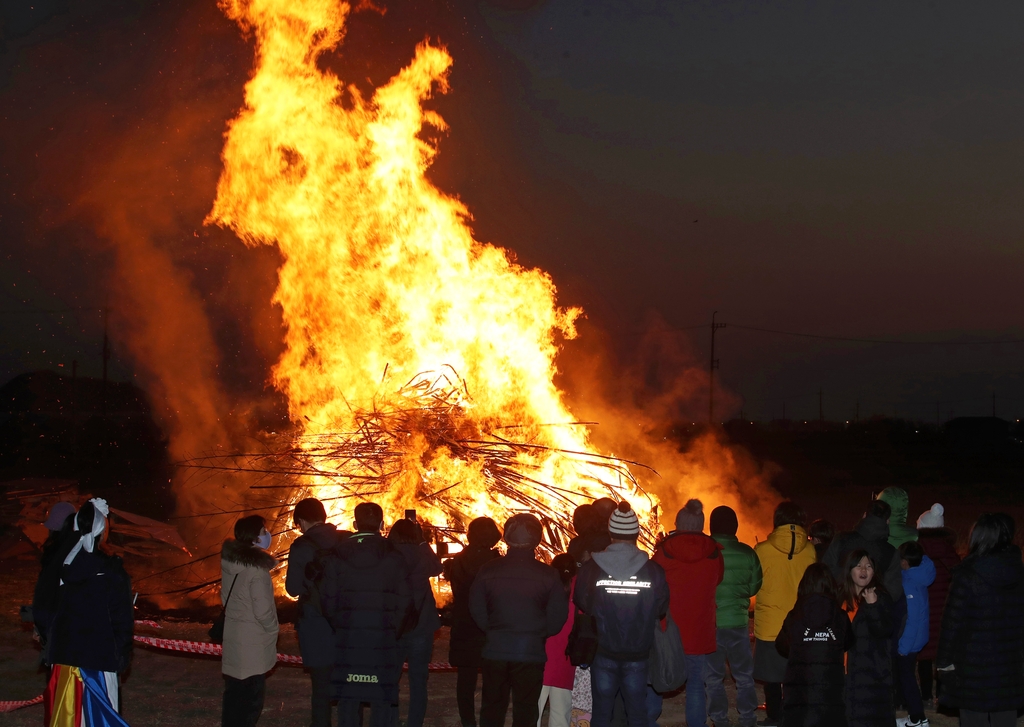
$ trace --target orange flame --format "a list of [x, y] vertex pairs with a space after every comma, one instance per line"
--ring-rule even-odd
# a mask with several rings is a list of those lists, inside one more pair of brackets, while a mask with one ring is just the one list
[[[371, 409], [425, 372], [451, 368], [468, 382], [459, 406], [482, 433], [515, 424], [522, 440], [556, 449], [595, 453], [581, 427], [551, 426], [575, 420], [554, 381], [559, 338], [573, 339], [579, 310], [557, 306], [553, 281], [545, 272], [520, 267], [500, 248], [473, 240], [465, 205], [434, 187], [424, 175], [437, 150], [419, 136], [426, 125], [445, 130], [444, 120], [422, 106], [435, 89], [445, 92], [452, 59], [445, 49], [423, 42], [411, 62], [367, 101], [357, 89], [317, 66], [318, 57], [341, 42], [350, 5], [332, 0], [223, 0], [223, 10], [257, 38], [257, 64], [245, 92], [245, 107], [230, 126], [223, 154], [224, 168], [209, 221], [232, 228], [248, 245], [277, 244], [284, 259], [275, 298], [287, 326], [286, 350], [273, 372], [273, 382], [288, 398], [291, 417], [302, 429], [299, 443], [354, 428], [356, 411]], [[482, 466], [456, 458], [444, 447], [432, 449], [425, 437], [411, 436], [404, 477], [379, 497], [389, 520], [400, 517], [402, 508], [417, 507], [434, 524], [454, 525], [451, 512], [423, 506], [422, 494], [458, 484], [463, 515], [503, 517], [523, 509], [520, 503], [490, 493]], [[536, 479], [572, 492], [577, 503], [607, 495], [631, 501], [653, 527], [657, 501], [607, 470], [535, 450], [518, 456]], [[307, 483], [321, 499], [331, 502], [334, 518], [344, 512], [344, 489], [326, 476]], [[536, 494], [557, 518], [570, 518], [573, 504]]]

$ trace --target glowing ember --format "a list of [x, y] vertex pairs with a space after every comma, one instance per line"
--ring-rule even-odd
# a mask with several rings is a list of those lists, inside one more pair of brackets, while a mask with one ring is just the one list
[[[603, 496], [630, 500], [654, 528], [657, 502], [640, 490], [624, 466], [611, 466], [590, 446], [585, 428], [565, 425], [575, 421], [553, 380], [559, 338], [572, 338], [579, 310], [558, 308], [550, 276], [515, 265], [502, 249], [473, 240], [465, 206], [433, 186], [424, 176], [436, 150], [418, 136], [426, 124], [444, 130], [444, 120], [421, 106], [435, 89], [444, 91], [451, 58], [443, 48], [421, 43], [411, 63], [368, 99], [316, 65], [320, 55], [339, 44], [350, 5], [329, 0], [226, 0], [221, 7], [257, 39], [257, 65], [245, 93], [246, 107], [231, 124], [223, 153], [224, 169], [209, 221], [232, 228], [248, 245], [277, 244], [284, 258], [276, 298], [287, 326], [286, 350], [273, 372], [273, 383], [288, 397], [291, 419], [301, 428], [291, 455], [306, 468], [292, 474], [328, 504], [335, 519], [369, 493], [384, 505], [390, 522], [412, 507], [430, 523], [459, 529], [472, 517], [488, 513], [500, 522], [511, 513], [530, 509], [564, 527], [577, 503]], [[399, 435], [389, 431], [380, 463], [392, 474], [382, 480], [368, 459], [352, 458], [352, 446], [384, 441], [365, 436], [374, 412], [412, 411]], [[499, 482], [494, 470], [498, 451], [505, 472], [517, 475]], [[384, 489], [356, 487], [360, 477], [373, 477]], [[422, 398], [442, 402], [448, 414], [438, 418], [434, 404], [423, 406]], [[501, 445], [497, 433], [523, 446]]]

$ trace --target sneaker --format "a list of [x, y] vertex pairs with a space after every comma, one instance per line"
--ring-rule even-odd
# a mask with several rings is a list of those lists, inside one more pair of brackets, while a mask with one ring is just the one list
[[763, 720], [759, 721], [757, 724], [762, 727], [779, 727], [780, 721], [776, 719], [771, 719], [770, 718]]
[[919, 721], [913, 721], [909, 716], [896, 719], [897, 727], [930, 727], [930, 720], [926, 717]]

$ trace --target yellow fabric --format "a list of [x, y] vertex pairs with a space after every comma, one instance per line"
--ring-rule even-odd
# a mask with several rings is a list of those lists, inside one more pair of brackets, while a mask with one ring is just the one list
[[76, 709], [76, 690], [82, 682], [79, 668], [62, 665], [54, 665], [53, 668], [59, 670], [54, 693], [54, 699], [50, 722], [48, 727], [79, 727], [79, 715]]
[[754, 615], [754, 632], [757, 639], [764, 641], [774, 641], [777, 637], [785, 618], [796, 603], [798, 585], [807, 567], [817, 561], [814, 546], [808, 541], [806, 532], [803, 528], [793, 525], [782, 525], [774, 530], [765, 541], [758, 544], [755, 549], [763, 570], [763, 583], [757, 594]]

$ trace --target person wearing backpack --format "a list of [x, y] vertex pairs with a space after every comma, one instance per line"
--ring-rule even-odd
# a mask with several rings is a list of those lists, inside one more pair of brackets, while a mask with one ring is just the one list
[[719, 506], [711, 512], [709, 523], [711, 536], [722, 548], [725, 575], [716, 590], [716, 652], [708, 654], [705, 676], [708, 715], [717, 727], [729, 725], [728, 702], [724, 684], [727, 662], [736, 686], [739, 727], [753, 727], [756, 723], [756, 711], [759, 702], [753, 677], [753, 656], [749, 634], [749, 614], [750, 600], [760, 590], [763, 578], [761, 564], [753, 548], [737, 540], [738, 521], [735, 511], [727, 506]]
[[399, 682], [402, 666], [399, 640], [408, 631], [415, 616], [407, 566], [401, 553], [381, 535], [384, 511], [377, 503], [361, 502], [354, 509], [356, 533], [337, 544], [325, 560], [321, 592], [323, 611], [334, 630], [335, 660], [332, 675], [332, 696], [338, 699], [338, 727], [356, 727], [361, 724], [360, 705], [365, 702], [371, 705], [371, 727], [392, 727], [397, 723]]
[[629, 727], [645, 727], [648, 723], [648, 661], [654, 642], [655, 624], [665, 617], [669, 609], [669, 588], [663, 568], [647, 556], [636, 544], [640, 531], [638, 518], [628, 502], [621, 502], [610, 516], [607, 527], [611, 542], [602, 552], [595, 552], [578, 572], [573, 602], [581, 611], [594, 617], [597, 631], [597, 654], [590, 665], [593, 700], [591, 727], [609, 727], [617, 692], [621, 691]]
[[291, 543], [285, 587], [289, 595], [298, 599], [298, 613], [296, 625], [303, 665], [311, 676], [312, 688], [311, 699], [312, 727], [331, 727], [331, 674], [334, 662], [334, 633], [322, 610], [318, 583], [323, 563], [318, 563], [329, 551], [349, 534], [326, 522], [327, 516], [323, 504], [315, 498], [308, 498], [297, 503], [293, 513], [293, 522], [302, 534]]
[[403, 519], [394, 523], [388, 534], [388, 540], [393, 543], [405, 560], [410, 580], [410, 591], [412, 595], [415, 625], [399, 639], [400, 659], [408, 663], [409, 701], [407, 727], [422, 727], [427, 708], [428, 669], [433, 650], [434, 636], [441, 624], [429, 578], [442, 573], [441, 561], [424, 538], [422, 527], [411, 519]]

